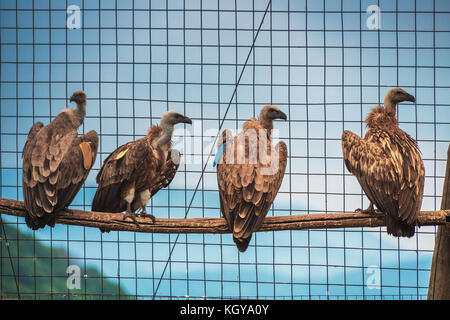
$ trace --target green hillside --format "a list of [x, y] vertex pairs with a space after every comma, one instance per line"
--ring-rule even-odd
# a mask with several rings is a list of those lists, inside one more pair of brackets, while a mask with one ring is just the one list
[[[133, 299], [134, 297], [128, 295], [121, 287], [120, 292], [117, 282], [110, 279], [102, 279], [102, 274], [97, 268], [88, 267], [84, 271], [84, 263], [75, 261], [68, 256], [64, 249], [51, 247], [42, 241], [34, 240], [32, 235], [17, 230], [17, 225], [0, 224], [1, 245], [0, 250], [0, 299], [56, 299]], [[67, 280], [69, 276], [66, 269], [70, 265], [76, 265], [80, 267], [79, 288], [68, 289]], [[75, 280], [71, 282], [75, 284]]]

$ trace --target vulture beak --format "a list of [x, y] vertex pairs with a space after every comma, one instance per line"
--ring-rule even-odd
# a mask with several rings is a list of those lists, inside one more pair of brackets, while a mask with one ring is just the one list
[[192, 120], [188, 117], [184, 117], [181, 122], [181, 123], [185, 123], [193, 125], [192, 124]]
[[281, 111], [279, 111], [277, 115], [277, 116], [278, 119], [282, 119], [286, 121], [287, 119], [287, 115]]
[[406, 93], [406, 97], [405, 101], [409, 101], [415, 103], [416, 101], [415, 97], [413, 95], [407, 94]]
[[76, 101], [75, 95], [72, 95], [70, 98], [70, 102], [72, 102]]

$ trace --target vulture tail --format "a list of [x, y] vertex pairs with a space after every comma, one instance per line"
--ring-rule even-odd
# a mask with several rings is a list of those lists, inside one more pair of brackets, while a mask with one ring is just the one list
[[389, 216], [386, 216], [386, 219], [387, 233], [394, 236], [399, 237], [409, 237], [407, 238], [414, 236], [415, 232], [415, 227], [416, 226], [407, 224], [405, 221], [398, 220], [393, 218]]
[[32, 217], [27, 213], [25, 217], [25, 221], [28, 227], [32, 229], [33, 230], [37, 230], [43, 228], [47, 225], [51, 227], [55, 227], [55, 215], [53, 214], [45, 214], [41, 217]]
[[121, 207], [121, 202], [120, 193], [121, 185], [118, 183], [112, 184], [106, 187], [97, 189], [97, 190], [92, 203], [92, 211], [103, 212], [121, 212], [125, 210], [125, 207]]
[[237, 247], [240, 252], [245, 252], [249, 245], [250, 239], [251, 241], [251, 236], [247, 238], [237, 238], [233, 236], [233, 239]]
[[[118, 183], [112, 184], [108, 186], [97, 190], [92, 203], [92, 211], [101, 212], [121, 212], [125, 210], [125, 208], [121, 206], [120, 193], [121, 185]], [[101, 232], [110, 232], [110, 230], [106, 228], [99, 228]]]
[[25, 206], [26, 210], [25, 221], [28, 227], [33, 230], [37, 230], [43, 228], [47, 225], [54, 228], [55, 222], [55, 216], [53, 213], [49, 213], [45, 212], [43, 208], [42, 208], [36, 204], [35, 198], [39, 198], [35, 195], [36, 189], [30, 188], [26, 188], [24, 185], [23, 191]]
[[[94, 197], [92, 205], [92, 211], [101, 212], [103, 212], [108, 211], [104, 209], [104, 205], [102, 205], [104, 201], [103, 196], [99, 191], [98, 189]], [[99, 228], [102, 233], [106, 232], [109, 233], [110, 231], [109, 229], [103, 228]]]
[[107, 211], [103, 209], [101, 204], [102, 196], [98, 189], [94, 196], [91, 208], [92, 211], [100, 212], [104, 212]]

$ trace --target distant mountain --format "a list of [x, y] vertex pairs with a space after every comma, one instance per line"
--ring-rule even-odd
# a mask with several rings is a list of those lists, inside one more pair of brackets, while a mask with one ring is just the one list
[[[0, 224], [1, 245], [0, 250], [0, 299], [57, 299], [134, 299], [134, 296], [128, 295], [124, 289], [119, 287], [117, 282], [107, 278], [103, 278], [101, 272], [96, 268], [88, 267], [84, 271], [84, 263], [79, 263], [75, 260], [68, 257], [66, 251], [60, 248], [51, 247], [45, 243], [46, 241], [35, 240], [32, 235], [17, 230], [17, 226], [6, 224]], [[70, 276], [69, 284], [73, 289], [68, 289], [68, 280]], [[68, 265], [73, 265], [72, 269], [67, 269]], [[78, 282], [77, 277], [78, 271], [80, 276]]]

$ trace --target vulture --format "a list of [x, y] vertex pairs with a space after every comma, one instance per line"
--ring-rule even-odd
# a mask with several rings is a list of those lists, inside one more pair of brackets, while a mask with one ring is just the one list
[[232, 138], [230, 130], [223, 131], [222, 138], [219, 142], [219, 151], [216, 157], [217, 161], [217, 176], [220, 200], [220, 206], [221, 212], [233, 234], [233, 239], [240, 252], [245, 252], [249, 244], [253, 233], [259, 229], [275, 198], [282, 182], [287, 162], [287, 145], [281, 141], [273, 148], [271, 140], [274, 119], [287, 119], [286, 115], [273, 105], [267, 105], [261, 111], [258, 119], [254, 118], [244, 123], [242, 132]]
[[52, 122], [45, 127], [42, 122], [35, 123], [30, 130], [23, 151], [23, 197], [27, 213], [25, 219], [27, 226], [34, 230], [43, 228], [47, 225], [53, 227], [55, 223], [55, 214], [61, 210], [70, 211], [68, 207], [85, 181], [96, 158], [98, 143], [98, 134], [93, 130], [84, 135], [78, 136], [77, 130], [84, 120], [86, 112], [86, 94], [82, 90], [74, 92], [69, 101], [77, 103], [76, 109], [66, 108], [60, 112]]
[[342, 145], [344, 161], [347, 168], [356, 178], [370, 201], [370, 206], [366, 210], [356, 209], [360, 212], [375, 214], [374, 205], [386, 216], [387, 233], [397, 237], [412, 237], [415, 232], [415, 227], [421, 206], [423, 194], [425, 173], [423, 161], [416, 141], [405, 132], [399, 128], [398, 121], [396, 117], [396, 104], [405, 101], [415, 102], [415, 98], [400, 88], [392, 88], [386, 95], [383, 106], [378, 106], [372, 109], [365, 121], [368, 129], [364, 138], [346, 130], [342, 135]]
[[[92, 205], [92, 210], [100, 212], [126, 212], [123, 219], [130, 218], [139, 226], [134, 212], [139, 209], [142, 217], [148, 217], [155, 221], [154, 216], [146, 213], [146, 206], [153, 195], [163, 188], [169, 185], [176, 173], [179, 165], [180, 154], [178, 150], [170, 148], [174, 126], [179, 123], [185, 123], [192, 124], [192, 120], [174, 111], [168, 111], [161, 117], [160, 124], [151, 127], [145, 137], [127, 143], [119, 147], [106, 158], [96, 178], [98, 186]], [[102, 233], [109, 230], [101, 229]]]

